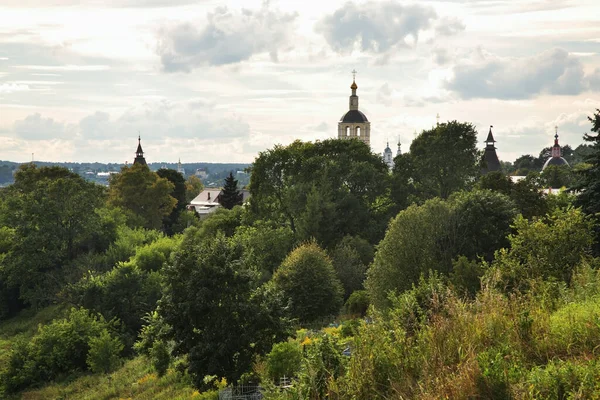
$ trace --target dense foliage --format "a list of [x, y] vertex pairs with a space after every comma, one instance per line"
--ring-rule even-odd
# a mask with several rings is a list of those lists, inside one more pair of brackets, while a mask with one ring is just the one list
[[[168, 169], [155, 173], [142, 166], [127, 167], [111, 178], [109, 189], [87, 182], [68, 169], [23, 165], [15, 174], [15, 184], [0, 190], [0, 319], [9, 319], [0, 323], [0, 397], [31, 398], [24, 391], [55, 381], [37, 391], [44, 398], [124, 397], [177, 398], [175, 387], [186, 398], [217, 399], [219, 390], [235, 384], [260, 384], [267, 399], [597, 398], [600, 392], [597, 353], [600, 313], [600, 260], [594, 257], [598, 242], [596, 169], [600, 155], [597, 135], [587, 135], [590, 146], [563, 149], [574, 170], [551, 168], [514, 180], [499, 172], [481, 176], [473, 125], [452, 121], [422, 132], [414, 141], [409, 152], [397, 157], [392, 171], [363, 143], [356, 140], [333, 140], [277, 146], [260, 154], [251, 168], [250, 200], [241, 205], [233, 174], [227, 180], [232, 204], [200, 218], [184, 204], [199, 193], [200, 182]], [[117, 382], [121, 389], [99, 389], [95, 395], [83, 394], [92, 381]], [[537, 157], [518, 159], [520, 170], [548, 156], [545, 150]], [[545, 188], [566, 184], [577, 190], [545, 195]], [[592, 131], [598, 133], [599, 110], [592, 119]]]

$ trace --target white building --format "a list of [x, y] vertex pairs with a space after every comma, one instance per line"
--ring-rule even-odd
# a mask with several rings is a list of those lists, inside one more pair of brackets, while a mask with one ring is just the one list
[[[221, 205], [219, 202], [219, 197], [222, 191], [220, 188], [208, 188], [210, 189], [205, 189], [192, 200], [186, 209], [195, 211], [201, 219], [216, 211]], [[239, 191], [242, 193], [242, 201], [245, 202], [250, 196], [250, 191], [243, 189]]]

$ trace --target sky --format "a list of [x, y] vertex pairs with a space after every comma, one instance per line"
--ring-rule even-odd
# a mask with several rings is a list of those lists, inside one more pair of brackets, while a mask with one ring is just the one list
[[354, 68], [361, 108], [371, 123], [371, 149], [381, 154], [388, 140], [394, 152], [399, 139], [405, 152], [416, 134], [435, 125], [438, 113], [441, 121], [456, 120], [476, 125], [481, 146], [492, 124], [500, 160], [513, 161], [522, 154], [538, 154], [543, 147], [552, 145], [556, 125], [562, 144], [579, 145], [591, 125], [587, 119], [600, 105], [600, 2], [596, 0], [534, 0], [344, 1], [282, 0], [278, 1], [146, 0], [0, 0], [0, 159], [23, 162], [34, 160], [88, 162], [132, 162], [139, 134], [148, 162], [252, 162], [259, 152], [297, 140], [311, 141], [337, 137], [337, 122], [347, 110]]

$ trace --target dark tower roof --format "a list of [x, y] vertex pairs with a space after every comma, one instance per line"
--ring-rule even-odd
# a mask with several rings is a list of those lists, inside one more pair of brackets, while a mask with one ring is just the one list
[[344, 114], [340, 120], [340, 122], [353, 123], [361, 123], [368, 122], [368, 120], [364, 113], [358, 110], [349, 110], [348, 112]]
[[501, 165], [497, 155], [495, 146], [494, 145], [495, 141], [493, 136], [492, 131], [493, 126], [491, 126], [487, 137], [485, 141], [486, 145], [484, 152], [483, 159], [482, 174], [485, 174], [489, 172], [500, 171], [501, 169]]
[[138, 136], [138, 146], [136, 152], [136, 156], [134, 160], [134, 164], [138, 164], [147, 165], [146, 161], [144, 157], [144, 153], [141, 146], [141, 138], [142, 137]]

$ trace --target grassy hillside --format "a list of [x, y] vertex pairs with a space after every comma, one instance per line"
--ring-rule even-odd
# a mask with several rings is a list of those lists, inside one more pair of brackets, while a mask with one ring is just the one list
[[[14, 398], [29, 399], [105, 399], [200, 399], [207, 400], [213, 398], [210, 394], [201, 394], [192, 387], [185, 377], [171, 369], [162, 377], [158, 377], [149, 362], [143, 357], [139, 357], [125, 361], [121, 368], [110, 374], [75, 373], [56, 382], [51, 383], [46, 386], [19, 394]], [[0, 366], [5, 366], [8, 361], [11, 349], [17, 341], [23, 340], [27, 341], [35, 335], [40, 325], [46, 325], [55, 319], [64, 317], [68, 310], [62, 306], [52, 306], [36, 312], [32, 310], [23, 311], [17, 316], [11, 319], [0, 323]]]
[[126, 362], [120, 369], [110, 374], [91, 374], [85, 375], [66, 383], [55, 383], [36, 390], [26, 392], [22, 394], [22, 400], [69, 399], [94, 400], [123, 399], [162, 399], [166, 400], [201, 399], [205, 400], [212, 399], [205, 394], [201, 394], [193, 388], [176, 372], [171, 370], [164, 376], [159, 378], [147, 361], [142, 356]]

